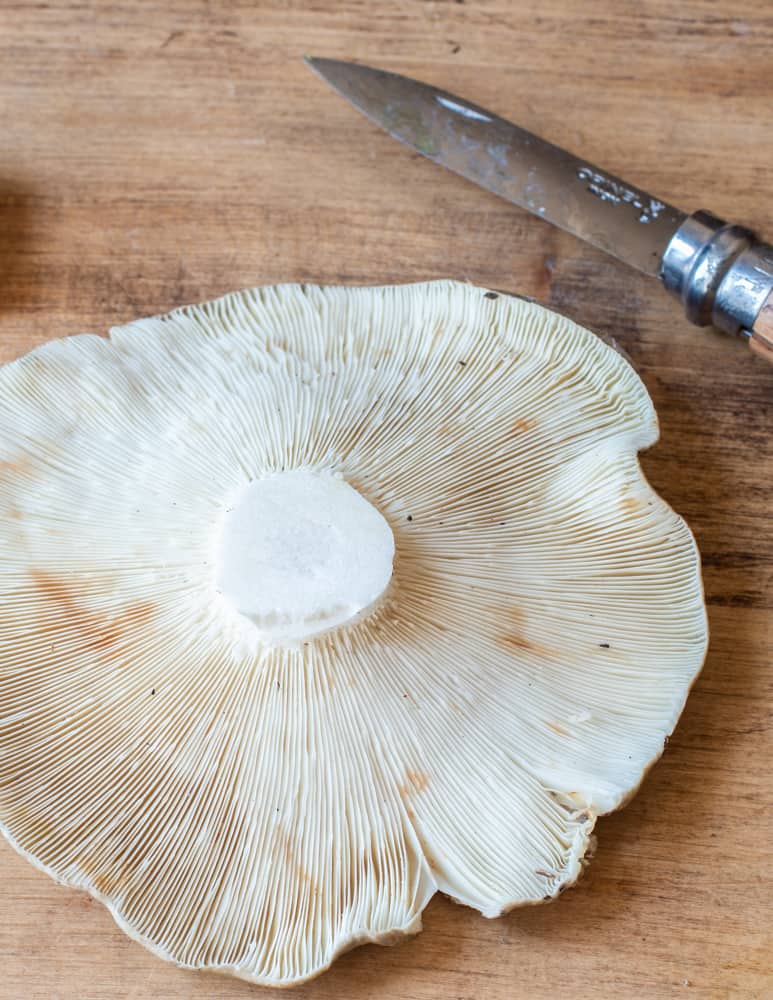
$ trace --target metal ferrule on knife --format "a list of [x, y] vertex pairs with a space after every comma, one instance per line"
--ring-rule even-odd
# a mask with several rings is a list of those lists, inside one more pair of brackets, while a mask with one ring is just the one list
[[773, 292], [773, 247], [756, 240], [753, 233], [741, 226], [729, 224], [703, 210], [688, 217], [675, 233], [667, 246], [662, 259], [661, 276], [664, 286], [681, 300], [688, 319], [696, 325], [712, 325], [728, 333], [750, 335], [766, 302]]

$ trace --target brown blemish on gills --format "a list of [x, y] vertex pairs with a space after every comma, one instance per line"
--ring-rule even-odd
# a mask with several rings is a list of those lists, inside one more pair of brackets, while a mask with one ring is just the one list
[[428, 777], [426, 773], [409, 769], [406, 773], [407, 781], [414, 787], [417, 792], [423, 792], [428, 786]]
[[[112, 896], [128, 887], [137, 874], [142, 858], [137, 852], [129, 855], [94, 859], [86, 851], [76, 859], [76, 866], [79, 873], [86, 877], [93, 887], [102, 895], [106, 897]], [[117, 849], [117, 841], [111, 837], [109, 848], [110, 853]]]
[[114, 617], [109, 614], [92, 611], [84, 607], [81, 599], [68, 583], [45, 571], [33, 568], [29, 574], [36, 588], [67, 620], [67, 624], [81, 634], [85, 644], [93, 650], [102, 651], [116, 645], [151, 618], [155, 608], [151, 602], [142, 602], [128, 606]]
[[634, 496], [624, 496], [621, 502], [622, 509], [627, 513], [635, 513], [644, 508], [644, 504], [642, 500]]
[[511, 632], [500, 635], [497, 640], [498, 644], [507, 651], [518, 650], [523, 650], [536, 651], [537, 647], [520, 633], [515, 632]]
[[523, 630], [523, 626], [525, 618], [524, 613], [517, 606], [506, 604], [492, 604], [491, 609], [495, 617], [495, 621], [502, 623], [503, 630], [493, 637], [497, 646], [509, 653], [527, 651], [540, 654], [547, 654], [548, 650], [537, 642], [526, 637]]
[[281, 827], [277, 829], [276, 839], [285, 863], [290, 871], [296, 875], [300, 883], [308, 885], [312, 894], [317, 894], [320, 890], [317, 882], [300, 861], [297, 855], [297, 849], [289, 833]]
[[[429, 781], [428, 775], [423, 772], [410, 769], [407, 769], [405, 776], [406, 780], [398, 789], [400, 797], [405, 805], [411, 799], [422, 792], [428, 787]], [[408, 810], [409, 815], [412, 815], [411, 809]]]
[[0, 461], [0, 477], [15, 475], [21, 475], [31, 471], [33, 463], [29, 456], [22, 456], [13, 460], [4, 460]]
[[[8, 828], [12, 834], [16, 834], [20, 830], [24, 830], [24, 835], [27, 840], [38, 842], [47, 842], [57, 835], [56, 827], [43, 815], [42, 810], [33, 812], [27, 805], [19, 804], [10, 809], [7, 816]], [[11, 782], [15, 778], [12, 769], [10, 774]]]

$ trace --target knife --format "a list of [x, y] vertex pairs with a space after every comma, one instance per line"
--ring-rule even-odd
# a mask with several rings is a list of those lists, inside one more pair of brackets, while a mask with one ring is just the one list
[[740, 225], [729, 224], [706, 211], [686, 213], [484, 109], [450, 93], [400, 75], [344, 61], [307, 57], [307, 63], [333, 88], [388, 133], [430, 159], [654, 277], [681, 300], [688, 319], [700, 327], [712, 324], [721, 330], [744, 337], [759, 355], [773, 364], [773, 247], [757, 240], [753, 233]]

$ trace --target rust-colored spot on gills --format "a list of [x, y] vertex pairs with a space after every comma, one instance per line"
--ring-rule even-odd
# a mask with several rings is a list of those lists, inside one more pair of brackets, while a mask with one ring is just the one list
[[319, 891], [319, 886], [314, 878], [303, 865], [297, 855], [297, 848], [288, 832], [281, 827], [277, 829], [276, 838], [283, 859], [289, 871], [294, 873], [300, 883], [308, 886], [311, 893], [316, 895]]
[[32, 467], [32, 462], [29, 456], [22, 456], [13, 460], [0, 460], [0, 480], [8, 476], [21, 475], [30, 472]]
[[536, 420], [532, 419], [519, 418], [514, 421], [512, 427], [513, 434], [519, 434], [524, 433], [532, 429], [536, 426]]
[[527, 638], [524, 632], [525, 615], [518, 606], [502, 603], [501, 605], [493, 604], [491, 609], [495, 616], [497, 621], [501, 621], [502, 631], [494, 634], [493, 640], [499, 648], [508, 653], [530, 652], [540, 654], [547, 654], [547, 650], [536, 641]]
[[[23, 804], [19, 804], [10, 807], [6, 815], [9, 830], [16, 835], [22, 832], [28, 845], [32, 842], [37, 846], [48, 843], [55, 838], [58, 832], [54, 823], [50, 821], [50, 817], [42, 810], [33, 812], [29, 807]], [[16, 775], [11, 774], [11, 781], [15, 781]]]
[[[106, 861], [102, 858], [92, 858], [90, 854], [79, 850], [76, 865], [79, 873], [102, 895], [107, 897], [126, 888], [137, 873], [140, 857], [123, 856]], [[111, 846], [117, 848], [115, 841], [111, 841]]]
[[621, 502], [621, 506], [624, 512], [632, 514], [635, 513], [642, 509], [644, 505], [642, 500], [634, 496], [624, 496]]
[[518, 650], [527, 650], [536, 651], [536, 646], [521, 634], [516, 632], [509, 632], [501, 635], [498, 639], [498, 644], [507, 651]]
[[405, 782], [399, 788], [399, 793], [402, 800], [406, 802], [428, 788], [429, 778], [427, 774], [418, 770], [406, 769]]
[[563, 727], [556, 722], [548, 721], [547, 724], [548, 728], [557, 734], [565, 737], [571, 734]]
[[57, 610], [67, 620], [67, 624], [79, 633], [85, 645], [96, 651], [103, 651], [118, 644], [152, 616], [156, 606], [149, 602], [141, 602], [130, 605], [117, 614], [93, 611], [83, 606], [83, 599], [69, 583], [43, 570], [31, 569], [30, 575], [35, 587]]
[[424, 791], [428, 785], [428, 777], [426, 773], [409, 769], [406, 773], [407, 780], [415, 789], [418, 792]]
[[96, 890], [103, 895], [109, 895], [112, 889], [113, 880], [108, 872], [103, 874], [98, 874], [93, 877], [93, 884]]

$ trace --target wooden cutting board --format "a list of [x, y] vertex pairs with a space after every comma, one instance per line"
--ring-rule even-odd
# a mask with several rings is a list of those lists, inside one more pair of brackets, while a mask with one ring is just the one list
[[[180, 0], [121, 3], [4, 1], [0, 7], [0, 360], [5, 361], [52, 337], [90, 331], [248, 285], [292, 280], [361, 284], [450, 276], [531, 295], [619, 342], [644, 378], [660, 413], [663, 440], [642, 460], [653, 485], [691, 524], [703, 554], [712, 638], [710, 656], [665, 755], [630, 806], [598, 823], [599, 851], [582, 883], [551, 906], [529, 908], [493, 922], [438, 896], [425, 912], [425, 933], [393, 949], [365, 946], [344, 957], [324, 977], [290, 994], [306, 1000], [536, 998], [571, 996], [745, 998], [773, 996], [772, 870], [773, 542], [769, 503], [773, 486], [773, 372], [728, 338], [692, 329], [654, 283], [414, 155], [372, 127], [321, 84], [300, 62], [303, 52], [368, 61], [436, 83], [493, 109], [686, 208], [706, 207], [773, 237], [773, 8], [768, 0], [628, 0], [600, 5], [581, 0], [468, 0], [415, 2]], [[0, 997], [9, 1000], [240, 998], [274, 995], [240, 982], [175, 970], [124, 937], [99, 903], [54, 884], [2, 844], [0, 850]]]

